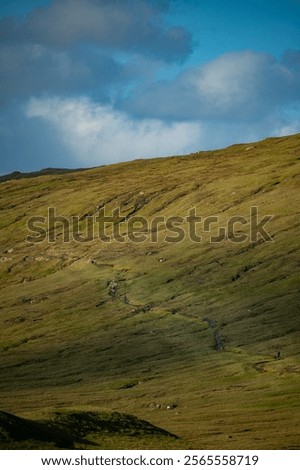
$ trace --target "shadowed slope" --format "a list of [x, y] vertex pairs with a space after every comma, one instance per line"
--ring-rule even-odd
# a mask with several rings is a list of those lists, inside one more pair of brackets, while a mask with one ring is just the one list
[[[87, 448], [96, 446], [108, 436], [112, 436], [116, 435], [117, 439], [121, 442], [131, 438], [137, 438], [142, 439], [145, 435], [151, 441], [151, 437], [162, 439], [167, 438], [166, 442], [170, 439], [176, 438], [176, 436], [145, 421], [137, 419], [136, 417], [119, 413], [110, 413], [57, 412], [46, 420], [35, 421], [21, 418], [5, 412], [0, 412], [0, 448], [4, 449], [53, 448], [58, 448], [71, 449], [83, 447]], [[86, 436], [92, 436], [93, 441], [87, 440]]]

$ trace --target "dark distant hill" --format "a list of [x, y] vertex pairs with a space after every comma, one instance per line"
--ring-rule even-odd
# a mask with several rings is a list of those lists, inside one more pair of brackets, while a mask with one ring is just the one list
[[0, 176], [0, 183], [12, 180], [27, 178], [32, 178], [47, 175], [59, 175], [68, 173], [72, 173], [79, 172], [87, 170], [88, 169], [81, 169], [83, 168], [75, 169], [53, 168], [46, 168], [41, 170], [33, 172], [23, 172], [15, 171], [5, 175]]

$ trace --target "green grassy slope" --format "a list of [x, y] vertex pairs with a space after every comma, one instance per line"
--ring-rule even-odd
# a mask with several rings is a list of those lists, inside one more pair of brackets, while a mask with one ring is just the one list
[[[296, 424], [299, 419], [299, 325], [299, 192], [300, 134], [246, 145], [236, 145], [223, 150], [162, 159], [142, 160], [78, 172], [7, 181], [0, 184], [0, 329], [0, 409], [30, 419], [44, 420], [58, 410], [84, 412], [121, 412], [136, 416], [179, 436], [179, 440], [155, 441], [139, 436], [114, 444], [124, 448], [279, 448], [300, 448], [300, 436]], [[81, 217], [80, 233], [84, 236], [88, 216], [96, 214], [105, 205], [108, 214], [118, 206], [124, 216], [132, 214], [151, 219], [156, 216], [187, 216], [190, 208], [195, 207], [202, 217], [219, 215], [221, 226], [233, 215], [249, 218], [250, 206], [258, 206], [260, 218], [268, 214], [274, 216], [267, 226], [274, 242], [248, 240], [238, 244], [227, 238], [220, 243], [210, 243], [208, 233], [202, 233], [202, 243], [196, 243], [187, 238], [180, 243], [167, 243], [163, 237], [169, 232], [160, 227], [157, 243], [105, 242], [98, 240], [64, 243], [61, 226], [49, 230], [55, 242], [27, 243], [27, 219], [33, 215], [47, 215], [47, 207], [55, 207], [58, 215]], [[109, 440], [105, 441], [93, 439], [95, 447], [109, 447]], [[248, 226], [237, 226], [247, 234]], [[275, 357], [280, 350], [281, 359]]]

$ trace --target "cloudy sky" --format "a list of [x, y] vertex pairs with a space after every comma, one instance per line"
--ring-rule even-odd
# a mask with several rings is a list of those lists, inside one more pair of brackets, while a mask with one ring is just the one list
[[217, 148], [237, 142], [248, 142], [270, 136], [278, 136], [300, 132], [300, 0], [0, 0], [0, 174], [12, 171], [30, 171], [48, 167], [87, 167], [144, 157], [189, 153], [196, 150]]

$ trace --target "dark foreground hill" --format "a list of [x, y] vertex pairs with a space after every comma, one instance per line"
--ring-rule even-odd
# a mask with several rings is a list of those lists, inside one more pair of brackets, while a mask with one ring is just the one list
[[[122, 447], [127, 448], [208, 448], [288, 449], [299, 448], [299, 325], [299, 194], [300, 134], [246, 145], [236, 145], [223, 150], [162, 159], [142, 160], [83, 171], [2, 182], [0, 186], [0, 329], [1, 333], [0, 398], [2, 411], [44, 424], [56, 413], [77, 413], [86, 417], [87, 427], [91, 426], [93, 414], [118, 412], [133, 415], [179, 437], [155, 440], [146, 433], [119, 441], [109, 429], [105, 440], [81, 436], [88, 448]], [[45, 217], [51, 219], [37, 219], [26, 224], [32, 216]], [[11, 446], [20, 446], [11, 434]]]
[[60, 412], [52, 413], [47, 419], [35, 420], [24, 419], [8, 413], [0, 411], [0, 444], [2, 449], [90, 449], [101, 446], [105, 448], [123, 448], [132, 445], [137, 440], [141, 442], [152, 442], [153, 447], [158, 446], [161, 442], [172, 447], [176, 436], [145, 421], [129, 415], [119, 413], [67, 412]]

